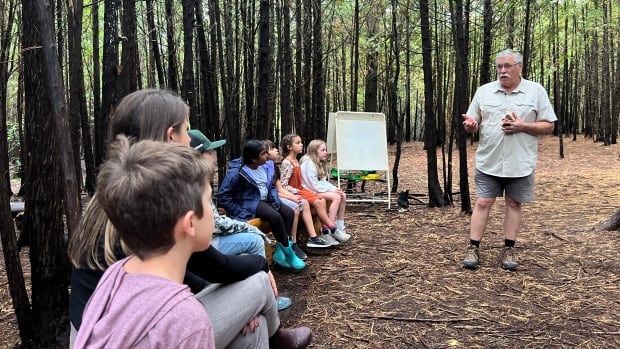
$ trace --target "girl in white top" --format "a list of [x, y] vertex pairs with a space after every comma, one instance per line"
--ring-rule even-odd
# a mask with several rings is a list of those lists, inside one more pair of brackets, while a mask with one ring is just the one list
[[326, 143], [322, 140], [317, 139], [310, 142], [307, 148], [306, 154], [301, 158], [300, 163], [303, 187], [315, 192], [318, 195], [331, 202], [328, 213], [330, 220], [335, 221], [337, 229], [346, 242], [351, 236], [345, 232], [344, 218], [346, 205], [346, 193], [328, 181], [328, 175], [325, 164], [327, 157], [327, 152]]

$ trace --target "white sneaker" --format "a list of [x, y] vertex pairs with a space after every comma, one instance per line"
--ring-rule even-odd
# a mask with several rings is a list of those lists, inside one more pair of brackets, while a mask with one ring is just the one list
[[322, 238], [330, 243], [330, 246], [338, 246], [340, 243], [335, 239], [331, 233], [323, 231], [321, 237]]
[[335, 239], [342, 243], [345, 243], [349, 241], [351, 237], [351, 235], [346, 233], [345, 231], [338, 228], [332, 234]]

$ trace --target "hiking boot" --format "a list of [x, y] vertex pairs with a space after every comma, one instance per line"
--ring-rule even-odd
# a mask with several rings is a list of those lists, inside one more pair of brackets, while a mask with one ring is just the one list
[[311, 237], [308, 241], [306, 245], [309, 248], [327, 248], [333, 246], [330, 242], [323, 238], [318, 236], [314, 237]]
[[[307, 256], [303, 250], [299, 247], [297, 243], [292, 243], [293, 249], [294, 252], [297, 257], [303, 261], [307, 260]], [[291, 243], [290, 241], [289, 243]]]
[[322, 232], [321, 238], [322, 238], [327, 241], [332, 245], [330, 246], [337, 246], [341, 244], [334, 238], [329, 229], [324, 229], [320, 232]]
[[501, 265], [503, 269], [513, 270], [517, 269], [518, 265], [517, 261], [516, 254], [513, 247], [504, 247], [502, 254]]
[[466, 250], [466, 255], [463, 261], [463, 264], [465, 268], [474, 269], [478, 267], [479, 261], [479, 248], [473, 245], [469, 245]]
[[345, 243], [349, 241], [351, 237], [351, 235], [346, 233], [345, 231], [338, 228], [333, 228], [331, 231], [333, 237], [341, 243]]

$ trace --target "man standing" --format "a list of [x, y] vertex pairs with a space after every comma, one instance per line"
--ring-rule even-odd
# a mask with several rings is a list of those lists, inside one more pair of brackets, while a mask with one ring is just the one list
[[518, 265], [514, 249], [515, 242], [522, 218], [521, 203], [532, 201], [534, 196], [534, 173], [536, 164], [538, 147], [538, 136], [551, 133], [557, 119], [545, 90], [540, 84], [521, 78], [523, 59], [521, 54], [508, 48], [496, 56], [498, 80], [481, 86], [476, 92], [466, 114], [462, 114], [465, 131], [472, 133], [480, 129], [480, 140], [475, 163], [476, 203], [471, 219], [470, 241], [463, 264], [467, 268], [477, 268], [479, 263], [479, 245], [486, 227], [490, 210], [497, 197], [505, 196], [506, 211], [504, 220], [505, 246], [502, 253], [501, 264], [502, 268], [512, 270], [516, 269]]

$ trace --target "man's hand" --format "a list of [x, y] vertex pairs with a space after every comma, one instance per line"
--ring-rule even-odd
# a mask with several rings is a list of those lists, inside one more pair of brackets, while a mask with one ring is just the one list
[[478, 122], [473, 118], [466, 114], [462, 114], [463, 119], [464, 119], [463, 123], [464, 127], [467, 132], [472, 133], [476, 132], [478, 128]]
[[524, 125], [523, 121], [519, 118], [515, 112], [510, 112], [510, 115], [506, 115], [504, 119], [502, 119], [502, 130], [507, 134], [511, 134], [515, 133], [523, 131], [522, 130], [522, 126]]

